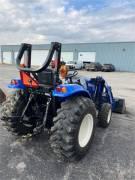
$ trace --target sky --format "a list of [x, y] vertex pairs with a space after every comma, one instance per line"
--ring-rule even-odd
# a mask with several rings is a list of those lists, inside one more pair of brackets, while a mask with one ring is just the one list
[[0, 0], [0, 44], [19, 44], [23, 42], [35, 44], [44, 44], [49, 43], [52, 41], [58, 41], [62, 43], [73, 43], [80, 42], [78, 43], [91, 42], [130, 41], [135, 41], [135, 0]]

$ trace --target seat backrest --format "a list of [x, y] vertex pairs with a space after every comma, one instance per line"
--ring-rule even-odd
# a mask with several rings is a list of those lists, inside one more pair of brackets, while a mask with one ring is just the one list
[[53, 70], [50, 69], [46, 69], [46, 70], [39, 73], [38, 73], [37, 77], [38, 75], [38, 80], [39, 84], [49, 85], [53, 86], [54, 82], [54, 74]]

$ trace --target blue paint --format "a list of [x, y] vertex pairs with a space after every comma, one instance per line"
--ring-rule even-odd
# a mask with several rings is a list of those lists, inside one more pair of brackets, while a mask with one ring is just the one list
[[[116, 102], [116, 101], [113, 96], [111, 88], [107, 83], [102, 77], [95, 77], [97, 78], [92, 78], [88, 80], [86, 80], [86, 89], [85, 87], [78, 84], [64, 84], [57, 86], [55, 90], [54, 89], [52, 95], [57, 98], [58, 101], [64, 101], [69, 98], [73, 96], [84, 96], [90, 98], [95, 104], [97, 109], [100, 110], [102, 106], [103, 103], [107, 103], [111, 104], [112, 108], [112, 112], [113, 111], [115, 110]], [[65, 93], [57, 91], [57, 87], [61, 87], [59, 88], [65, 87], [67, 91]]]
[[[78, 84], [62, 84], [57, 86], [52, 92], [52, 96], [56, 97], [58, 101], [62, 102], [72, 97], [78, 96], [82, 96], [90, 98], [95, 104], [97, 109], [100, 110], [102, 106], [103, 103], [107, 103], [111, 104], [112, 108], [112, 111], [114, 111], [116, 106], [116, 101], [113, 96], [111, 88], [107, 83], [102, 77], [95, 77], [97, 78], [92, 78], [88, 80], [86, 80], [86, 87], [83, 86]], [[25, 90], [27, 87], [23, 85], [22, 81], [19, 79], [13, 79], [17, 81], [16, 85], [12, 84], [9, 84], [8, 87], [11, 88], [16, 89], [20, 89]], [[66, 88], [66, 92], [61, 92], [57, 91], [58, 86], [59, 87], [61, 88], [65, 87]]]
[[65, 99], [69, 97], [74, 96], [82, 95], [86, 97], [90, 97], [89, 91], [84, 89], [83, 86], [76, 84], [62, 84], [56, 87], [56, 88], [59, 87], [61, 87], [59, 88], [65, 87], [67, 91], [65, 93], [61, 92], [59, 92], [55, 89], [55, 91], [54, 89], [52, 94], [54, 97], [58, 97], [64, 99]]

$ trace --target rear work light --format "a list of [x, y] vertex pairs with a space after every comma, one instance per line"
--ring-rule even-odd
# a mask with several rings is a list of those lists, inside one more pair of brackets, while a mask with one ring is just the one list
[[66, 93], [67, 92], [67, 88], [65, 87], [57, 87], [56, 90], [58, 92]]
[[10, 84], [15, 85], [19, 84], [18, 83], [18, 81], [14, 79], [12, 79]]

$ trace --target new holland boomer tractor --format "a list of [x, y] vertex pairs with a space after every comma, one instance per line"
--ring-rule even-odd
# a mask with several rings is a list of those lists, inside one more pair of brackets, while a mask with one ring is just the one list
[[[31, 53], [32, 45], [28, 44], [22, 44], [17, 57], [16, 62], [17, 67], [20, 73], [20, 79], [12, 79], [9, 88], [15, 88], [15, 92], [7, 98], [3, 105], [1, 113], [1, 118], [5, 123], [8, 128], [8, 130], [18, 135], [37, 134], [41, 132], [46, 128], [50, 131], [50, 144], [55, 154], [65, 160], [71, 161], [78, 160], [86, 154], [92, 142], [96, 126], [98, 125], [104, 128], [108, 127], [111, 121], [112, 112], [116, 112], [123, 113], [125, 109], [125, 103], [124, 99], [116, 99], [113, 97], [111, 89], [102, 77], [90, 78], [88, 79], [77, 76], [78, 72], [74, 71], [64, 72], [68, 69], [62, 68], [61, 55], [61, 44], [57, 42], [52, 42], [48, 55], [43, 65], [37, 69], [33, 69], [31, 65]], [[24, 52], [27, 57], [24, 63], [22, 63], [22, 59]], [[55, 61], [52, 61], [53, 58], [55, 57]]]

